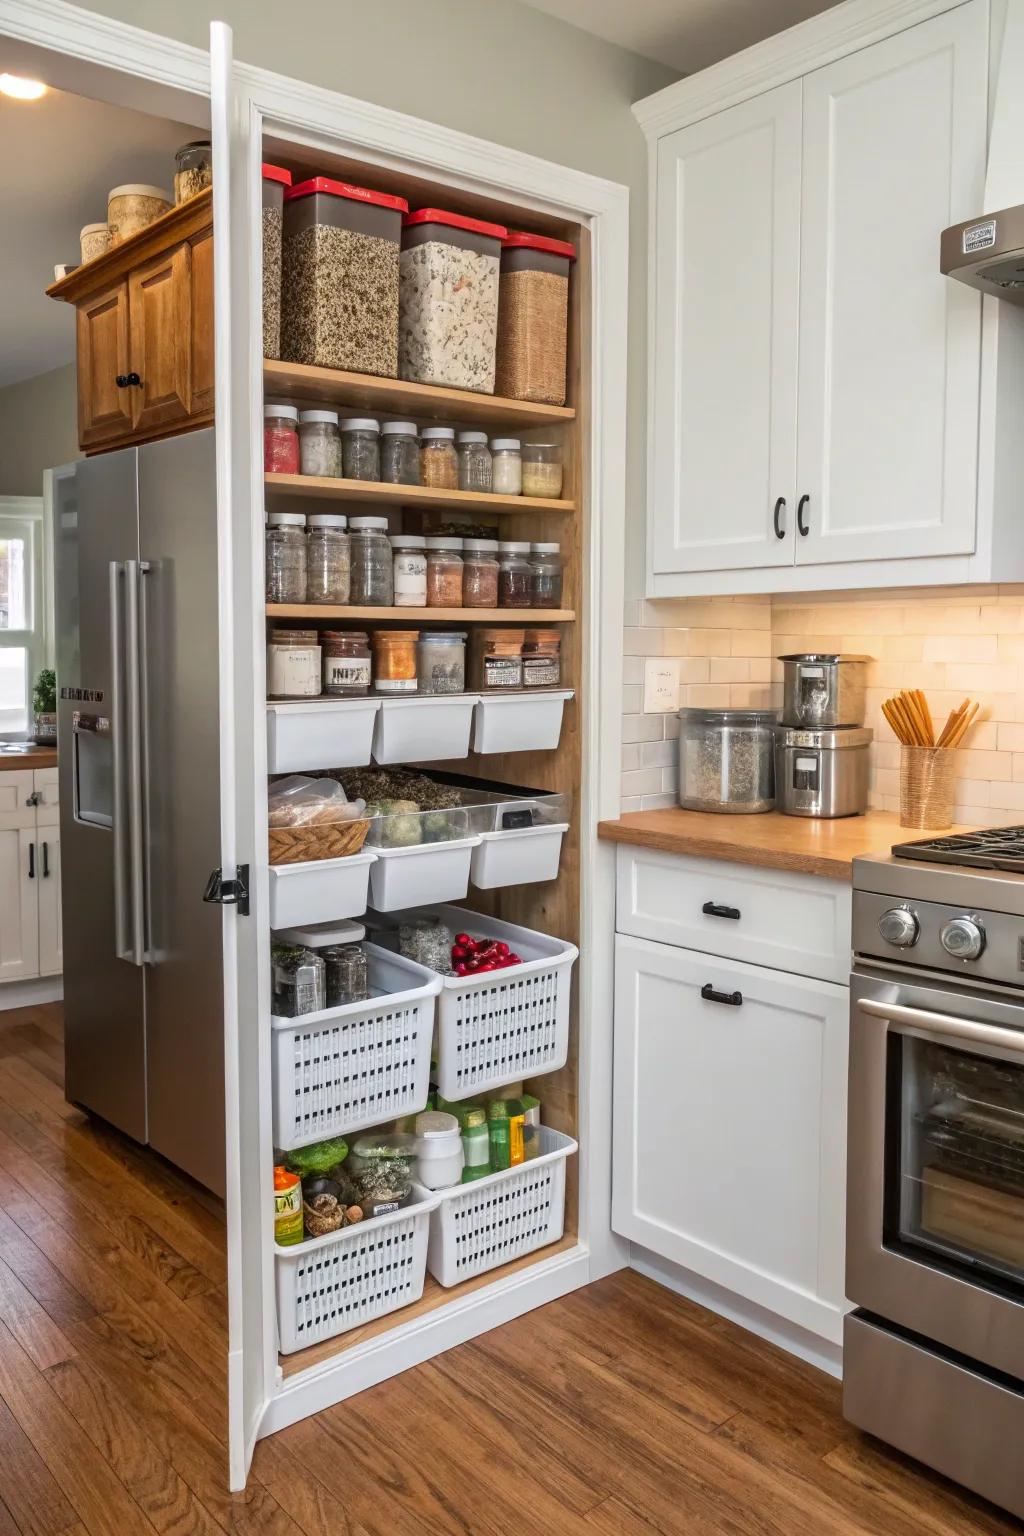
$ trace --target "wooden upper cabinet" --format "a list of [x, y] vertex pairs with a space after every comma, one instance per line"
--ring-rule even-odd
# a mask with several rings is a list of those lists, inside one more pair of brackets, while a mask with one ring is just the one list
[[132, 390], [118, 379], [124, 380], [129, 371], [128, 286], [123, 280], [83, 301], [77, 311], [78, 416], [80, 445], [83, 449], [108, 445], [132, 431]]
[[182, 244], [131, 272], [128, 279], [130, 351], [133, 369], [140, 379], [133, 387], [133, 425], [137, 431], [148, 431], [187, 421], [191, 412], [191, 297], [190, 290], [191, 252], [188, 244]]
[[214, 402], [214, 283], [213, 234], [212, 227], [195, 238], [191, 247], [191, 391], [192, 414], [213, 414]]

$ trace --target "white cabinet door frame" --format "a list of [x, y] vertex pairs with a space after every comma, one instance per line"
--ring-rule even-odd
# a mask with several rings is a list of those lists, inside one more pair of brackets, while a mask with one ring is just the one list
[[34, 977], [39, 974], [39, 944], [38, 921], [39, 885], [36, 852], [36, 813], [33, 801], [33, 774], [31, 769], [0, 770], [0, 983]]

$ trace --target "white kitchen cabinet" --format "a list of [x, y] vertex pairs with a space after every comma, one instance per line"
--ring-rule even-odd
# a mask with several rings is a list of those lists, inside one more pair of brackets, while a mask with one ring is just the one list
[[57, 974], [62, 971], [62, 938], [59, 821], [56, 768], [0, 770], [0, 983]]

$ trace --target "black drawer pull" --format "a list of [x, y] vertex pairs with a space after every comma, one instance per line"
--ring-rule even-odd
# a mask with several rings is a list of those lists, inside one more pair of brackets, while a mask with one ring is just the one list
[[30, 843], [28, 849], [29, 853], [28, 870], [28, 879], [35, 879], [36, 875], [35, 870], [35, 843]]
[[804, 516], [805, 510], [810, 500], [810, 494], [804, 494], [799, 501], [797, 511], [797, 523], [798, 531], [801, 536], [806, 537], [809, 533], [809, 526]]
[[42, 851], [42, 868], [43, 878], [48, 878], [50, 874], [48, 859], [48, 843], [44, 840], [41, 845]]
[[737, 990], [730, 993], [717, 990], [709, 983], [701, 987], [701, 996], [703, 1000], [709, 1001], [735, 1007], [742, 1005], [743, 1000], [742, 993]]
[[703, 904], [701, 913], [715, 917], [738, 920], [742, 916], [739, 908], [709, 901]]
[[786, 507], [786, 501], [784, 497], [779, 497], [775, 504], [773, 514], [773, 525], [775, 536], [780, 540], [785, 537], [785, 530], [782, 525], [782, 516]]

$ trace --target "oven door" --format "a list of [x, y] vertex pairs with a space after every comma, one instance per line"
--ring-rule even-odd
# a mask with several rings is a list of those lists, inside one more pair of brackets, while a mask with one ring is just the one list
[[940, 984], [913, 984], [876, 973], [854, 973], [851, 980], [847, 1250], [847, 1293], [856, 1305], [1018, 1379], [1024, 1379], [1024, 1005]]

